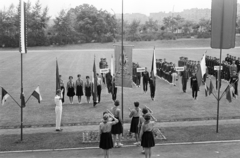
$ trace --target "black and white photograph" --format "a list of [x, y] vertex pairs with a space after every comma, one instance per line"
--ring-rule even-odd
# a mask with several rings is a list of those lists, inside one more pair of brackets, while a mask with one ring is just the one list
[[64, 0], [0, 0], [0, 158], [238, 158], [240, 154], [240, 103], [238, 94], [240, 67], [240, 0]]

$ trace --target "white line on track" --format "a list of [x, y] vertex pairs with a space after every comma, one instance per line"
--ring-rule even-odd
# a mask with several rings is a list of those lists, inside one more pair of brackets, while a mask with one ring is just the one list
[[[71, 148], [55, 149], [47, 149], [31, 150], [27, 150], [11, 151], [4, 151], [0, 152], [0, 154], [17, 153], [22, 153], [39, 152], [43, 152], [58, 151], [62, 151], [79, 150], [86, 150], [95, 149], [99, 149], [99, 147], [82, 147], [80, 148]], [[224, 140], [222, 141], [206, 141], [194, 142], [190, 142], [174, 143], [169, 143], [157, 144], [154, 145], [158, 146], [164, 146], [181, 145], [192, 145], [205, 144], [209, 144], [226, 143], [240, 143], [240, 140]], [[136, 147], [136, 145], [135, 145], [125, 145], [121, 148]]]
[[[71, 50], [65, 49], [58, 50], [52, 49], [48, 49], [50, 50], [27, 50], [30, 52], [57, 52], [61, 51], [76, 52], [96, 52], [94, 51], [98, 52], [102, 52], [109, 51], [113, 52], [115, 50], [113, 49], [69, 49]], [[210, 50], [213, 48], [207, 47], [188, 47], [186, 48], [158, 48], [154, 50]], [[135, 51], [149, 50], [151, 51], [154, 49], [150, 48], [144, 48], [142, 49], [132, 49]], [[0, 50], [0, 54], [2, 52], [18, 52], [18, 50]], [[235, 47], [235, 49], [239, 49], [240, 47]]]

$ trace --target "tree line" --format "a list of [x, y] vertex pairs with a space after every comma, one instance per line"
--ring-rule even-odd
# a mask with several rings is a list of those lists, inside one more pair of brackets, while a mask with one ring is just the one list
[[[42, 7], [42, 6], [39, 0], [34, 5], [28, 0], [27, 7], [27, 26], [28, 30], [27, 34], [28, 42], [28, 46], [38, 46], [59, 45], [83, 43], [98, 42], [104, 43], [105, 42], [114, 42], [121, 39], [121, 29], [122, 23], [121, 19], [117, 19], [115, 15], [103, 10], [99, 10], [92, 5], [84, 4], [68, 10], [61, 10], [58, 16], [54, 20], [54, 25], [49, 25], [50, 16], [48, 15], [49, 7]], [[200, 19], [198, 23], [187, 20], [178, 15], [165, 17], [160, 24], [159, 21], [150, 19], [143, 24], [138, 20], [134, 20], [130, 23], [126, 21], [123, 22], [124, 32], [124, 40], [133, 41], [139, 41], [160, 40], [167, 39], [188, 38], [195, 36], [198, 38], [209, 38], [211, 31], [211, 21], [208, 19]], [[19, 15], [18, 17], [19, 6], [14, 6], [13, 4], [7, 9], [0, 10], [0, 47], [19, 47]], [[239, 17], [236, 24], [238, 34], [240, 31], [240, 20]]]

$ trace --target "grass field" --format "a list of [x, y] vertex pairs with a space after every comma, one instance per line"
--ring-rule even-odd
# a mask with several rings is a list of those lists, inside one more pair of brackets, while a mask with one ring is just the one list
[[[60, 75], [62, 74], [65, 85], [68, 80], [68, 76], [72, 75], [76, 81], [77, 74], [81, 74], [84, 81], [86, 75], [91, 76], [92, 72], [94, 54], [96, 58], [97, 69], [101, 57], [106, 57], [110, 65], [110, 58], [113, 53], [113, 48], [112, 43], [106, 44], [88, 44], [80, 46], [72, 46], [48, 48], [48, 47], [35, 48], [30, 48], [29, 53], [24, 56], [24, 91], [26, 99], [39, 84], [43, 100], [39, 105], [36, 99], [31, 98], [24, 109], [24, 125], [30, 125], [55, 124], [55, 107], [53, 99], [55, 95], [55, 66], [56, 58], [58, 59]], [[216, 117], [216, 101], [213, 96], [205, 97], [204, 90], [202, 86], [197, 101], [192, 100], [188, 82], [188, 89], [186, 94], [182, 93], [180, 80], [175, 88], [162, 80], [158, 79], [157, 82], [156, 100], [151, 102], [149, 92], [146, 94], [143, 93], [141, 88], [124, 89], [124, 115], [125, 121], [129, 122], [128, 114], [128, 107], [133, 107], [133, 101], [140, 101], [140, 106], [147, 105], [154, 110], [154, 116], [160, 121], [171, 121], [181, 119], [207, 119]], [[166, 41], [142, 42], [136, 43], [133, 52], [133, 61], [138, 63], [142, 66], [146, 66], [150, 69], [152, 54], [152, 47], [156, 45], [156, 58], [165, 58], [169, 61], [176, 63], [180, 56], [186, 56], [193, 60], [200, 60], [203, 53], [207, 50], [208, 55], [219, 57], [219, 50], [215, 50], [204, 48], [209, 46], [209, 39], [203, 40], [188, 40]], [[62, 123], [73, 123], [98, 122], [102, 115], [102, 112], [113, 105], [111, 97], [107, 92], [106, 87], [102, 91], [102, 102], [94, 109], [91, 104], [85, 104], [80, 105], [76, 104], [70, 105], [67, 97], [66, 104], [63, 105], [63, 112]], [[20, 104], [20, 56], [17, 50], [0, 50], [0, 83]], [[13, 100], [9, 98], [4, 106], [0, 106], [0, 126], [15, 126], [20, 124], [20, 108], [15, 104]], [[225, 118], [238, 117], [240, 112], [239, 103], [238, 99], [229, 104], [224, 97], [221, 102], [220, 109], [220, 117]], [[223, 58], [228, 53], [235, 56], [239, 56], [239, 48], [223, 50]], [[121, 92], [119, 88], [117, 97], [120, 101]], [[227, 86], [224, 82], [222, 90]], [[76, 96], [73, 101], [77, 103]], [[85, 97], [82, 102], [86, 102]], [[238, 41], [236, 45], [239, 46]], [[135, 43], [128, 43], [133, 45]]]
[[[0, 151], [7, 151], [26, 150], [49, 149], [75, 148], [86, 147], [98, 147], [99, 143], [93, 142], [95, 143], [82, 143], [83, 138], [81, 132], [70, 132], [72, 133], [64, 132], [59, 133], [45, 133], [25, 134], [23, 142], [19, 141], [19, 135], [0, 135]], [[216, 134], [215, 131], [215, 126], [205, 126], [183, 127], [172, 127], [162, 128], [163, 134], [166, 136], [167, 140], [155, 140], [156, 143], [176, 143], [187, 142], [210, 141], [233, 140], [240, 140], [240, 134], [239, 136], [240, 129], [238, 125], [222, 125], [219, 127], [220, 133]], [[123, 144], [126, 145], [131, 145], [135, 141], [124, 141]]]

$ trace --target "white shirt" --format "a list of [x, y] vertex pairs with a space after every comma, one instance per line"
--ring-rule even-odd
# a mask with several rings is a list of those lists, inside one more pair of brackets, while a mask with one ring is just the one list
[[56, 106], [62, 106], [62, 101], [60, 96], [56, 95], [54, 99]]
[[102, 79], [98, 77], [97, 80], [97, 85], [101, 85], [102, 83]]

